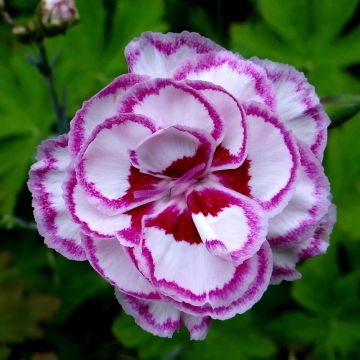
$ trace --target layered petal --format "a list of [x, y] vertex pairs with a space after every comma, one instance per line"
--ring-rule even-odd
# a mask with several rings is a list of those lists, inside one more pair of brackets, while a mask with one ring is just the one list
[[120, 100], [127, 90], [136, 84], [147, 79], [146, 77], [133, 74], [126, 74], [118, 77], [112, 82], [98, 93], [84, 103], [82, 107], [75, 115], [75, 116], [71, 122], [71, 128], [69, 134], [69, 147], [72, 155], [75, 156], [78, 154], [90, 135], [96, 127], [107, 119], [117, 115], [117, 108]]
[[[268, 287], [273, 267], [272, 251], [269, 245], [266, 241], [257, 254], [245, 262], [237, 268], [237, 274], [234, 278], [234, 280], [230, 282], [222, 289], [218, 288], [211, 293], [212, 300], [217, 299], [217, 304], [207, 303], [203, 305], [199, 306], [184, 302], [177, 302], [169, 298], [167, 299], [171, 302], [180, 310], [195, 316], [209, 316], [214, 319], [225, 320], [249, 310], [262, 296], [264, 292]], [[249, 266], [249, 272], [245, 270], [245, 266]], [[230, 296], [230, 290], [232, 291]]]
[[139, 244], [141, 240], [142, 230], [142, 220], [144, 216], [150, 214], [154, 212], [156, 208], [156, 202], [152, 202], [137, 207], [124, 213], [126, 215], [130, 218], [129, 224], [123, 227], [116, 232], [115, 235], [119, 241], [122, 245], [131, 247]]
[[200, 93], [183, 83], [173, 81], [169, 79], [155, 79], [135, 86], [126, 95], [119, 106], [119, 112], [140, 114], [150, 117], [159, 128], [165, 128], [171, 126], [183, 126], [197, 129], [209, 134], [219, 143], [223, 136], [223, 125], [219, 115], [211, 104]]
[[298, 143], [300, 158], [300, 164], [295, 193], [294, 194], [287, 205], [282, 212], [270, 220], [268, 238], [272, 245], [291, 244], [295, 244], [300, 242], [312, 234], [316, 226], [323, 216], [327, 213], [330, 202], [328, 198], [330, 193], [329, 184], [319, 160], [313, 155], [306, 145], [302, 143]]
[[195, 175], [199, 175], [207, 170], [211, 163], [215, 147], [212, 138], [199, 131], [188, 128], [174, 126], [160, 130], [140, 143], [135, 149], [131, 151], [131, 160], [133, 165], [142, 171], [155, 176], [175, 178], [181, 177], [200, 165], [203, 168]]
[[138, 38], [133, 39], [127, 46], [125, 50], [125, 55], [129, 68], [129, 72], [146, 75], [154, 77], [170, 78], [175, 69], [181, 65], [185, 61], [192, 58], [198, 54], [208, 53], [207, 52], [221, 50], [220, 46], [208, 39], [196, 33], [192, 33], [185, 31], [179, 34], [171, 33], [164, 34], [158, 33], [145, 32]]
[[271, 284], [278, 284], [285, 280], [286, 281], [293, 281], [301, 278], [301, 274], [296, 270], [296, 266], [298, 259], [296, 252], [296, 248], [288, 248], [275, 247], [273, 250], [273, 262], [274, 262], [272, 275], [271, 276]]
[[246, 108], [249, 131], [248, 145], [249, 179], [248, 186], [250, 190], [250, 196], [257, 200], [271, 216], [278, 214], [287, 204], [295, 190], [297, 172], [299, 163], [299, 156], [296, 144], [291, 134], [277, 119], [274, 115], [265, 108], [257, 104], [253, 103]]
[[[168, 297], [177, 301], [191, 304], [196, 308], [209, 304], [210, 308], [226, 306], [240, 298], [254, 281], [257, 275], [259, 256], [263, 254], [267, 259], [265, 269], [271, 266], [267, 249], [260, 251], [251, 258], [236, 266], [210, 253], [202, 242], [192, 221], [190, 213], [185, 204], [179, 199], [175, 199], [159, 212], [146, 218], [144, 222], [142, 250], [140, 255], [146, 269], [144, 273], [160, 292]], [[264, 290], [267, 277], [267, 270], [262, 282], [263, 286], [259, 287], [259, 292]]]
[[242, 59], [230, 52], [226, 51], [220, 51], [218, 52], [213, 52], [201, 55], [189, 61], [182, 66], [178, 68], [173, 77], [176, 80], [200, 80], [219, 85], [235, 97], [240, 103], [255, 101], [268, 106], [275, 110], [275, 96], [273, 92], [271, 81], [268, 80], [266, 72], [261, 66], [255, 64], [254, 62]]
[[270, 61], [253, 58], [252, 60], [257, 64], [261, 65], [266, 71], [268, 77], [272, 83], [276, 98], [276, 111], [281, 121], [302, 141], [306, 143], [321, 161], [327, 138], [327, 128], [330, 122], [329, 119], [320, 103], [319, 97], [316, 95], [314, 87], [310, 85], [304, 75], [291, 66]]
[[329, 238], [336, 220], [336, 209], [334, 205], [330, 204], [327, 214], [323, 217], [314, 231], [313, 235], [307, 239], [304, 243], [300, 245], [297, 252], [299, 260], [303, 260], [314, 257], [318, 256], [324, 253], [329, 245]]
[[124, 212], [140, 205], [150, 200], [149, 199], [137, 198], [133, 192], [144, 190], [155, 190], [160, 181], [159, 179], [142, 173], [137, 169], [133, 167], [130, 161], [130, 150], [138, 145], [141, 141], [149, 136], [156, 131], [156, 128], [150, 120], [142, 116], [131, 114], [121, 114], [114, 118], [107, 120], [96, 128], [89, 139], [83, 151], [80, 155], [76, 165], [76, 173], [78, 181], [87, 195], [94, 205], [103, 211], [108, 212], [112, 214]]
[[329, 207], [327, 212], [318, 223], [315, 229], [313, 229], [312, 233], [299, 244], [289, 246], [277, 245], [272, 246], [274, 259], [274, 268], [271, 280], [271, 284], [277, 284], [284, 280], [291, 281], [295, 280], [301, 277], [301, 275], [296, 269], [296, 264], [300, 261], [321, 255], [325, 252], [329, 244], [329, 237], [336, 219], [336, 213], [335, 206], [331, 204]]
[[230, 169], [234, 169], [243, 163], [246, 156], [247, 124], [246, 125], [245, 113], [239, 102], [229, 93], [221, 87], [204, 81], [187, 81], [187, 84], [202, 94], [214, 107], [220, 116], [222, 120], [224, 128], [224, 136], [221, 143], [216, 150], [212, 165], [212, 170]]
[[80, 228], [72, 219], [67, 210], [63, 197], [62, 185], [66, 177], [66, 169], [70, 162], [70, 156], [68, 148], [68, 135], [62, 135], [57, 138], [46, 140], [38, 147], [37, 162], [30, 168], [28, 185], [33, 197], [34, 216], [40, 233], [45, 239], [46, 244], [68, 258], [74, 260], [86, 260], [85, 253], [81, 244]]
[[118, 240], [114, 238], [110, 239], [103, 239], [90, 236], [83, 236], [83, 245], [88, 259], [90, 263], [97, 272], [113, 285], [123, 292], [136, 297], [149, 300], [154, 299], [160, 299], [159, 295], [154, 287], [138, 270], [127, 253], [125, 248], [120, 244]]
[[211, 322], [211, 318], [207, 316], [203, 317], [192, 316], [192, 315], [186, 313], [182, 313], [181, 316], [182, 321], [189, 331], [191, 340], [204, 340], [208, 332], [210, 323]]
[[187, 197], [187, 203], [192, 215], [192, 218], [200, 236], [206, 247], [211, 253], [235, 264], [240, 264], [257, 253], [266, 238], [267, 230], [267, 217], [263, 209], [254, 200], [235, 192], [219, 186], [209, 185], [204, 185], [195, 188], [195, 190], [189, 193]]
[[117, 299], [122, 306], [125, 312], [133, 317], [136, 323], [145, 330], [155, 335], [162, 337], [172, 337], [174, 332], [180, 329], [181, 325], [180, 311], [178, 310], [172, 305], [164, 301], [152, 301], [142, 300], [132, 296], [125, 294], [117, 289], [116, 288], [115, 293]]
[[78, 183], [76, 178], [75, 169], [69, 172], [64, 184], [64, 196], [67, 208], [74, 222], [78, 224], [82, 232], [101, 238], [110, 238], [114, 237], [116, 233], [131, 226], [131, 216], [126, 214], [108, 214], [100, 211], [98, 207], [89, 202], [89, 198], [83, 188]]

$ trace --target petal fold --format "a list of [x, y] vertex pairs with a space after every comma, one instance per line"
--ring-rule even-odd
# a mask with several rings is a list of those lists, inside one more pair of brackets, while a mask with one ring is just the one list
[[133, 74], [126, 74], [118, 77], [114, 80], [111, 83], [90, 99], [84, 102], [82, 107], [75, 115], [70, 124], [71, 128], [69, 134], [69, 146], [71, 154], [75, 157], [78, 154], [90, 135], [96, 127], [107, 119], [117, 115], [118, 103], [127, 90], [131, 88], [134, 85], [147, 79], [147, 77]]
[[[155, 287], [170, 301], [189, 304], [190, 309], [198, 309], [190, 314], [197, 316], [214, 316], [218, 318], [226, 317], [229, 313], [239, 311], [238, 307], [230, 305], [244, 296], [250, 287], [258, 283], [256, 294], [264, 291], [268, 284], [272, 266], [271, 253], [268, 243], [264, 243], [261, 249], [253, 256], [238, 266], [210, 253], [202, 242], [194, 225], [191, 225], [191, 216], [185, 204], [181, 204], [181, 199], [174, 199], [173, 202], [164, 207], [161, 211], [146, 218], [144, 224], [142, 250], [138, 255], [145, 269], [144, 273]], [[247, 297], [246, 306], [251, 306], [258, 297]], [[223, 308], [218, 316], [215, 308]]]
[[192, 218], [203, 242], [211, 253], [235, 264], [240, 264], [255, 254], [260, 248], [266, 239], [267, 229], [267, 217], [265, 212], [254, 200], [230, 190], [218, 186], [205, 185], [198, 187], [187, 196], [187, 203], [192, 214]]
[[219, 51], [200, 55], [194, 59], [190, 60], [181, 67], [179, 67], [174, 75], [174, 80], [200, 80], [219, 85], [231, 94], [242, 103], [254, 101], [268, 106], [272, 109], [275, 109], [275, 96], [273, 92], [272, 83], [267, 77], [266, 71], [260, 66], [251, 61], [245, 60], [230, 52], [226, 51]]
[[192, 58], [198, 54], [201, 54], [222, 49], [220, 46], [208, 39], [196, 33], [185, 31], [179, 34], [173, 33], [162, 34], [162, 33], [145, 32], [140, 37], [133, 40], [128, 44], [125, 50], [125, 55], [129, 68], [129, 72], [146, 75], [154, 77], [170, 78], [175, 69], [185, 61]]
[[76, 175], [79, 183], [95, 207], [110, 214], [116, 214], [121, 213], [143, 204], [150, 200], [138, 198], [134, 195], [134, 191], [147, 190], [156, 190], [156, 186], [160, 184], [160, 179], [141, 173], [131, 165], [130, 158], [130, 150], [138, 145], [141, 141], [149, 136], [157, 130], [151, 121], [143, 116], [131, 114], [121, 114], [113, 118], [107, 120], [96, 128], [89, 139], [82, 153], [79, 155], [76, 166]]
[[68, 210], [74, 222], [78, 224], [83, 233], [102, 238], [112, 238], [119, 231], [130, 226], [131, 220], [129, 215], [125, 214], [118, 214], [112, 215], [100, 211], [98, 207], [91, 203], [90, 203], [87, 195], [83, 188], [77, 182], [75, 171], [72, 170], [65, 181], [64, 186], [64, 196]]
[[186, 313], [182, 313], [181, 318], [184, 324], [190, 332], [190, 336], [191, 340], [203, 340], [205, 339], [209, 329], [210, 321], [211, 323], [211, 318], [207, 316], [205, 317], [196, 317]]
[[297, 175], [299, 164], [299, 156], [297, 146], [291, 134], [268, 109], [258, 104], [252, 103], [246, 108], [249, 130], [248, 145], [249, 177], [248, 186], [250, 190], [250, 196], [257, 200], [269, 214], [270, 216], [274, 216], [282, 211], [289, 201], [295, 190]]
[[73, 221], [64, 202], [62, 186], [67, 175], [66, 170], [70, 162], [70, 156], [68, 148], [68, 135], [62, 135], [56, 138], [45, 141], [38, 147], [37, 162], [30, 168], [28, 185], [33, 197], [34, 216], [40, 233], [44, 238], [46, 244], [68, 258], [74, 260], [85, 260], [86, 258], [84, 250], [81, 244], [81, 234], [79, 226]]
[[103, 239], [90, 236], [83, 236], [83, 243], [89, 262], [97, 272], [113, 285], [123, 292], [136, 297], [149, 300], [156, 299], [160, 299], [160, 297], [152, 284], [139, 272], [126, 253], [126, 249], [121, 245], [117, 239]]
[[142, 300], [132, 296], [125, 294], [117, 289], [116, 288], [115, 293], [117, 299], [122, 306], [125, 312], [133, 317], [135, 321], [140, 327], [154, 335], [162, 337], [172, 337], [174, 332], [180, 329], [181, 325], [180, 311], [176, 309], [173, 305], [163, 301], [150, 301]]
[[217, 147], [212, 165], [212, 170], [233, 169], [242, 164], [246, 156], [247, 125], [246, 122], [245, 113], [239, 102], [229, 93], [221, 87], [204, 81], [187, 81], [187, 84], [202, 94], [214, 107], [220, 116], [222, 120], [224, 128], [224, 137], [221, 142], [221, 144]]
[[132, 164], [143, 172], [153, 175], [163, 177], [177, 178], [181, 177], [199, 165], [203, 164], [202, 171], [197, 173], [198, 176], [206, 171], [211, 163], [215, 147], [212, 138], [199, 131], [188, 128], [174, 126], [160, 130], [140, 143], [131, 153]]
[[170, 126], [182, 126], [196, 129], [211, 135], [217, 143], [221, 142], [223, 135], [223, 125], [219, 115], [211, 104], [201, 94], [184, 83], [178, 82], [168, 79], [154, 79], [135, 86], [126, 95], [119, 106], [119, 112], [132, 113], [148, 116], [155, 123], [158, 128], [166, 128]]
[[298, 178], [296, 184], [296, 189], [294, 194], [287, 205], [282, 212], [270, 220], [268, 239], [272, 245], [278, 245], [295, 244], [300, 242], [311, 235], [318, 223], [327, 212], [330, 204], [329, 198], [330, 192], [329, 184], [319, 160], [315, 157], [306, 144], [298, 142], [298, 146], [300, 155], [300, 164]]
[[330, 123], [329, 119], [320, 103], [320, 98], [316, 95], [314, 87], [310, 85], [303, 73], [297, 71], [294, 67], [266, 60], [262, 60], [255, 58], [250, 59], [264, 68], [270, 81], [272, 82], [276, 99], [276, 112], [281, 120], [295, 135], [299, 139], [308, 145], [319, 160], [322, 160], [323, 154], [327, 139], [327, 128]]

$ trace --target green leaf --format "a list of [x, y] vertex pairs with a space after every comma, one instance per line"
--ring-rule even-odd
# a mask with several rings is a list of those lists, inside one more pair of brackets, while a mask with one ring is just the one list
[[186, 342], [186, 335], [183, 333], [177, 334], [171, 339], [162, 338], [154, 336], [142, 330], [134, 321], [130, 316], [123, 314], [115, 320], [112, 330], [114, 335], [124, 347], [137, 350], [140, 359], [164, 359], [175, 351], [180, 351]]
[[101, 294], [109, 294], [112, 298], [113, 294], [113, 288], [97, 273], [90, 267], [88, 263], [82, 262], [71, 262], [60, 255], [53, 255], [53, 270], [57, 277], [53, 283], [52, 290], [62, 301], [61, 306], [54, 320], [57, 323], [63, 323], [71, 313], [84, 302], [89, 299], [100, 295]]
[[330, 0], [313, 0], [310, 5], [311, 6], [313, 21], [316, 27], [315, 31], [317, 38], [324, 40], [328, 40], [333, 38], [341, 31], [344, 26], [350, 19], [355, 12], [357, 6], [359, 1], [357, 0], [329, 1]]
[[0, 126], [0, 223], [6, 223], [11, 225], [13, 212], [15, 207], [17, 195], [24, 184], [26, 178], [29, 165], [32, 159], [35, 148], [40, 139], [48, 135], [49, 129], [54, 119], [46, 86], [46, 82], [37, 74], [37, 70], [29, 64], [17, 54], [10, 54], [6, 64], [0, 64], [0, 89], [7, 89], [1, 93], [0, 102], [0, 115], [1, 119]]
[[[58, 309], [60, 303], [58, 298], [51, 294], [46, 294], [39, 292], [34, 289], [29, 293], [20, 278], [15, 282], [11, 281], [15, 269], [11, 263], [11, 257], [9, 253], [3, 252], [0, 255], [0, 267], [2, 275], [0, 283], [0, 343], [8, 344], [19, 343], [27, 339], [31, 339], [38, 338], [44, 335], [40, 323], [41, 322], [50, 320]], [[10, 273], [10, 276], [6, 276], [6, 273]]]
[[285, 339], [289, 344], [293, 343], [305, 346], [311, 345], [314, 353], [322, 358], [337, 359], [346, 359], [354, 352], [359, 350], [358, 345], [360, 317], [359, 286], [360, 272], [354, 271], [342, 275], [339, 269], [336, 247], [333, 245], [325, 256], [310, 260], [300, 266], [300, 271], [303, 275], [302, 280], [293, 284], [292, 295], [296, 302], [306, 310], [302, 313], [298, 312], [286, 313], [280, 317], [279, 321], [272, 320], [270, 327], [270, 331], [275, 334], [278, 339]]
[[239, 359], [243, 360], [252, 359], [268, 359], [274, 354], [276, 349], [272, 340], [263, 333], [261, 331], [251, 315], [247, 313], [223, 322], [217, 321], [213, 321], [206, 339], [202, 342], [192, 342], [184, 351], [183, 358], [188, 360], [195, 359], [201, 359], [205, 360], [220, 359], [226, 360]]
[[261, 15], [261, 19], [256, 18], [244, 24], [232, 24], [230, 31], [232, 49], [246, 56], [256, 56], [291, 64], [308, 75], [310, 82], [314, 85], [321, 96], [334, 96], [346, 93], [355, 94], [360, 91], [360, 82], [346, 72], [345, 68], [360, 63], [360, 26], [356, 27], [348, 34], [342, 35], [341, 31], [350, 19], [358, 4], [358, 0], [346, 0], [342, 2], [335, 2], [331, 0], [316, 0], [312, 1], [302, 0], [260, 0], [256, 2], [258, 11]]
[[167, 29], [162, 19], [164, 14], [164, 0], [154, 0], [149, 7], [147, 0], [125, 0], [117, 2], [116, 9], [112, 19], [113, 27], [109, 37], [104, 39], [105, 10], [100, 1], [94, 1], [91, 5], [85, 0], [79, 0], [77, 4], [80, 16], [80, 23], [65, 34], [67, 36], [49, 39], [47, 43], [51, 54], [59, 52], [59, 60], [55, 69], [55, 75], [57, 83], [66, 88], [68, 93], [69, 114], [74, 114], [79, 108], [84, 100], [93, 95], [117, 76], [127, 72], [126, 62], [124, 56], [124, 49], [127, 43], [145, 31], [162, 31]]
[[[360, 156], [360, 148], [358, 145], [358, 135], [360, 131], [360, 112], [358, 114], [341, 126], [333, 129], [330, 131], [325, 165], [330, 181], [335, 204], [337, 205], [338, 213], [338, 222], [337, 227], [352, 240], [360, 240], [359, 231], [358, 220], [360, 216], [360, 209], [358, 205], [360, 202], [360, 164], [359, 160]], [[339, 239], [345, 242], [346, 238]]]
[[[134, 37], [147, 30], [163, 31], [166, 27], [162, 19], [164, 12], [164, 0], [154, 0], [149, 7], [146, 0], [126, 0], [118, 2], [113, 21], [113, 36], [104, 43], [104, 30], [105, 12], [101, 1], [94, 1], [91, 5], [85, 0], [78, 0], [77, 4], [81, 19], [80, 24], [68, 31], [66, 35], [46, 40], [46, 44], [50, 57], [59, 51], [60, 57], [53, 72], [58, 94], [62, 94], [65, 88], [68, 95], [68, 112], [71, 117], [80, 107], [83, 101], [93, 95], [117, 76], [127, 71], [123, 54], [125, 45]], [[5, 62], [0, 64], [0, 89], [7, 89], [0, 94], [0, 224], [11, 226], [14, 222], [13, 215], [18, 193], [26, 181], [28, 168], [32, 161], [36, 146], [40, 141], [48, 136], [55, 117], [46, 81], [41, 77], [36, 68], [25, 60], [26, 56], [36, 52], [36, 46], [24, 46], [11, 53], [5, 44], [0, 44], [0, 53], [6, 53]]]
[[280, 342], [288, 344], [288, 345], [293, 344], [304, 346], [315, 343], [318, 338], [324, 337], [327, 328], [326, 319], [322, 318], [315, 318], [312, 316], [299, 311], [288, 311], [278, 317], [272, 319], [266, 326], [269, 332], [274, 338]]
[[0, 360], [4, 360], [8, 358], [9, 357], [11, 352], [9, 348], [6, 346], [0, 343]]
[[225, 360], [240, 359], [244, 360], [251, 359], [267, 359], [275, 353], [275, 346], [270, 338], [263, 334], [254, 320], [248, 313], [223, 322], [217, 321], [212, 321], [207, 338], [203, 341], [189, 341], [189, 334], [183, 329], [171, 339], [160, 338], [143, 331], [139, 326], [135, 324], [133, 318], [123, 314], [114, 322], [113, 328], [113, 332], [115, 336], [121, 343], [124, 347], [137, 350], [140, 359], [174, 359], [179, 353], [181, 359], [187, 360], [196, 359], [211, 360], [220, 358]]
[[303, 44], [303, 40], [308, 34], [309, 24], [308, 26], [309, 18], [307, 13], [308, 9], [307, 4], [304, 0], [294, 0], [290, 1], [284, 0], [271, 1], [267, 0], [260, 0], [258, 3], [259, 10], [264, 20], [270, 28], [286, 41], [289, 45], [299, 44]]

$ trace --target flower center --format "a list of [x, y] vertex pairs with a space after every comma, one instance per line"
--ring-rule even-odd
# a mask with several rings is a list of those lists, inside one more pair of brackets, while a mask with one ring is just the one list
[[169, 195], [172, 196], [176, 196], [188, 190], [191, 186], [197, 182], [197, 180], [195, 176], [199, 174], [199, 172], [200, 172], [205, 169], [206, 165], [205, 163], [201, 163], [190, 170], [182, 176], [176, 180], [171, 183], [171, 186], [169, 191]]
[[179, 195], [185, 192], [193, 185], [198, 181], [196, 176], [205, 169], [206, 165], [205, 163], [201, 163], [190, 170], [178, 179], [170, 181], [164, 186], [160, 188], [156, 189], [135, 191], [134, 193], [134, 197], [139, 199], [140, 198], [160, 198], [168, 194], [171, 197]]

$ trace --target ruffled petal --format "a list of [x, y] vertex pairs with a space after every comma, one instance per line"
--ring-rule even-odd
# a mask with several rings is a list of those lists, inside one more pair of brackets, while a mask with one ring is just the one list
[[[239, 298], [245, 293], [250, 285], [256, 279], [258, 268], [258, 254], [236, 266], [210, 253], [203, 244], [192, 221], [190, 213], [185, 204], [179, 199], [175, 199], [157, 213], [145, 218], [144, 225], [141, 258], [146, 269], [144, 273], [159, 291], [170, 298], [198, 307], [208, 303], [212, 307], [227, 305]], [[266, 267], [272, 265], [268, 263]]]
[[103, 239], [90, 236], [83, 236], [83, 245], [85, 249], [88, 260], [95, 270], [103, 277], [113, 285], [123, 292], [136, 297], [144, 299], [160, 299], [160, 297], [153, 285], [139, 272], [126, 253], [126, 249], [121, 245], [117, 239]]
[[223, 135], [223, 125], [219, 115], [211, 104], [199, 93], [190, 87], [183, 83], [173, 81], [169, 79], [155, 79], [135, 86], [126, 95], [119, 106], [119, 112], [140, 114], [150, 117], [159, 128], [165, 128], [171, 126], [184, 126], [200, 130], [212, 136], [216, 141], [220, 142]]
[[197, 317], [186, 313], [182, 313], [181, 316], [182, 321], [189, 331], [191, 340], [204, 340], [208, 332], [211, 321], [211, 318], [207, 316], [205, 317]]
[[283, 123], [302, 141], [306, 143], [321, 161], [327, 138], [327, 128], [330, 123], [329, 119], [320, 103], [319, 97], [316, 95], [314, 87], [310, 85], [304, 75], [291, 66], [270, 61], [253, 58], [251, 60], [260, 65], [266, 70], [268, 77], [273, 84], [274, 91], [276, 96], [276, 112]]
[[150, 120], [142, 116], [131, 114], [121, 114], [116, 117], [107, 120], [95, 129], [79, 157], [76, 166], [76, 174], [79, 183], [93, 204], [101, 210], [110, 214], [121, 213], [143, 204], [150, 199], [137, 198], [134, 191], [147, 190], [155, 190], [157, 185], [160, 183], [160, 179], [141, 173], [131, 165], [130, 158], [130, 150], [135, 147], [145, 138], [151, 135], [156, 129]]
[[271, 81], [268, 80], [265, 70], [251, 61], [242, 59], [230, 52], [226, 51], [214, 52], [201, 55], [189, 61], [179, 68], [174, 75], [174, 80], [203, 80], [221, 86], [242, 103], [251, 101], [255, 101], [268, 106], [275, 110], [275, 96], [273, 92]]
[[302, 143], [298, 143], [300, 158], [300, 164], [297, 182], [295, 192], [290, 201], [280, 214], [271, 219], [269, 223], [269, 232], [268, 236], [269, 242], [273, 245], [297, 244], [312, 235], [314, 228], [325, 214], [327, 213], [330, 202], [328, 198], [330, 193], [329, 184], [319, 160], [313, 155], [306, 145]]
[[329, 238], [336, 220], [336, 209], [334, 205], [330, 203], [329, 209], [327, 213], [321, 220], [319, 224], [316, 228], [312, 236], [306, 241], [298, 247], [297, 251], [299, 260], [303, 260], [314, 257], [318, 256], [324, 253], [329, 245]]
[[257, 200], [270, 215], [274, 216], [280, 212], [288, 203], [295, 190], [296, 178], [299, 162], [299, 156], [297, 147], [290, 132], [289, 133], [276, 117], [265, 108], [257, 104], [253, 103], [246, 110], [249, 129], [248, 148], [249, 174], [250, 178], [248, 184], [250, 191], [250, 196]]
[[199, 131], [189, 128], [175, 126], [160, 130], [140, 143], [135, 149], [131, 151], [131, 158], [132, 164], [143, 172], [160, 177], [178, 178], [185, 175], [195, 168], [200, 166], [199, 171], [195, 174], [198, 176], [204, 173], [210, 165], [215, 147], [212, 138]]
[[121, 244], [125, 246], [132, 246], [137, 245], [141, 242], [142, 228], [142, 220], [145, 215], [148, 215], [154, 212], [156, 208], [156, 202], [152, 202], [137, 207], [124, 213], [126, 215], [130, 217], [130, 222], [128, 225], [117, 231], [115, 235]]
[[131, 41], [127, 46], [125, 50], [125, 55], [129, 68], [129, 72], [148, 75], [152, 77], [167, 78], [171, 77], [173, 71], [185, 61], [192, 58], [198, 54], [201, 54], [222, 49], [220, 46], [208, 39], [196, 33], [192, 33], [185, 31], [179, 34], [173, 33], [166, 33], [168, 34], [145, 32], [139, 37]]
[[125, 92], [135, 84], [136, 84], [147, 79], [147, 77], [131, 74], [126, 74], [118, 77], [111, 83], [90, 99], [84, 102], [83, 106], [75, 115], [75, 116], [71, 122], [71, 128], [69, 134], [69, 146], [71, 154], [75, 156], [78, 154], [90, 135], [96, 127], [107, 119], [117, 115], [118, 104]]
[[263, 209], [253, 200], [247, 197], [225, 188], [210, 184], [197, 187], [194, 191], [190, 192], [187, 197], [187, 203], [192, 214], [192, 218], [195, 224], [200, 236], [206, 247], [211, 253], [235, 264], [240, 264], [257, 253], [263, 243], [266, 239], [267, 229], [267, 217]]
[[271, 284], [278, 284], [285, 280], [286, 281], [293, 281], [301, 278], [301, 274], [296, 270], [296, 264], [298, 260], [295, 249], [289, 249], [277, 247], [273, 249], [273, 262], [274, 262], [272, 275], [271, 276]]
[[272, 246], [274, 258], [274, 268], [271, 280], [271, 284], [277, 284], [284, 280], [289, 281], [295, 280], [301, 277], [301, 275], [296, 269], [296, 264], [300, 261], [321, 255], [325, 252], [329, 244], [329, 237], [336, 219], [336, 213], [335, 206], [331, 204], [328, 209], [327, 213], [325, 214], [311, 234], [302, 242], [296, 245], [290, 246], [279, 245]]
[[211, 170], [232, 169], [236, 168], [245, 161], [246, 153], [247, 127], [245, 113], [239, 102], [229, 93], [224, 89], [219, 86], [207, 82], [197, 81], [187, 81], [187, 84], [202, 94], [214, 107], [220, 116], [224, 126], [224, 137], [221, 143], [217, 148], [214, 157]]
[[131, 222], [131, 217], [126, 214], [119, 214], [111, 215], [100, 211], [97, 206], [95, 206], [88, 201], [88, 197], [83, 188], [77, 182], [75, 171], [71, 170], [64, 184], [64, 196], [68, 210], [74, 222], [80, 226], [82, 232], [101, 238], [113, 238], [117, 232], [130, 226]]
[[68, 135], [62, 135], [57, 138], [46, 140], [38, 147], [37, 162], [30, 168], [28, 185], [33, 197], [34, 216], [40, 233], [45, 239], [46, 244], [68, 258], [74, 260], [85, 260], [86, 256], [82, 246], [79, 226], [72, 220], [70, 215], [67, 210], [63, 197], [62, 185], [66, 177], [66, 169], [70, 162], [70, 156], [68, 148]]
[[145, 330], [155, 335], [162, 337], [172, 337], [174, 332], [180, 329], [181, 325], [180, 311], [175, 308], [174, 306], [167, 302], [161, 301], [154, 301], [142, 300], [124, 293], [116, 289], [115, 294], [117, 299], [122, 306], [125, 312], [133, 317], [136, 323]]
[[[211, 292], [210, 298], [212, 299], [213, 304], [209, 303], [199, 306], [184, 302], [177, 302], [170, 298], [167, 300], [171, 302], [180, 310], [195, 316], [209, 316], [214, 319], [224, 320], [245, 312], [251, 308], [262, 296], [269, 284], [270, 279], [273, 267], [272, 251], [269, 245], [266, 241], [256, 255], [248, 260], [238, 267], [234, 279], [223, 288], [218, 288]], [[216, 303], [213, 302], [216, 298]], [[245, 269], [249, 266], [248, 270]]]

